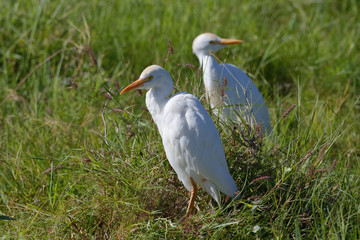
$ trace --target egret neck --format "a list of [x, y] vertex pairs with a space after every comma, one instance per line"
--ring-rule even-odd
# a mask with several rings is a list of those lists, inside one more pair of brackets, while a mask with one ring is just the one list
[[[166, 84], [163, 84], [161, 88], [156, 88], [156, 87], [149, 89], [149, 90], [146, 94], [146, 105], [153, 119], [157, 126], [163, 126], [160, 123], [162, 119], [163, 111], [164, 107], [168, 101], [170, 95], [173, 89], [173, 83], [171, 82], [166, 82]], [[164, 130], [159, 128], [159, 130], [162, 137], [162, 131]]]
[[210, 101], [211, 107], [214, 108], [222, 105], [221, 93], [220, 91], [222, 87], [222, 83], [219, 79], [223, 78], [221, 77], [223, 71], [221, 69], [221, 65], [217, 63], [216, 59], [210, 53], [208, 54], [199, 54], [198, 58], [203, 72], [203, 79], [206, 91], [206, 95]]

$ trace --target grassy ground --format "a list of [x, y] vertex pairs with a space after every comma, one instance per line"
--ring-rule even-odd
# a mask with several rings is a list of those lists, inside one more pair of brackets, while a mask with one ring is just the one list
[[[360, 56], [360, 5], [358, 1], [284, 1], [280, 0], [268, 1], [181, 1], [60, 1], [33, 0], [29, 1], [0, 1], [0, 10], [0, 133], [0, 235], [4, 239], [153, 239], [166, 238], [279, 239], [360, 239], [360, 193], [359, 188], [360, 132], [359, 128]], [[188, 194], [167, 162], [157, 129], [145, 108], [144, 97], [134, 93], [118, 96], [119, 89], [136, 79], [146, 66], [155, 63], [164, 66], [172, 75], [177, 89], [191, 92], [204, 102], [202, 81], [197, 72], [198, 63], [190, 48], [194, 37], [205, 31], [214, 32], [221, 36], [241, 38], [246, 42], [242, 45], [222, 50], [216, 55], [219, 59], [241, 66], [254, 80], [267, 100], [274, 129], [273, 134], [262, 138], [253, 131], [240, 135], [229, 126], [218, 126], [231, 172], [243, 196], [240, 201], [225, 203], [219, 209], [207, 193], [200, 191], [196, 204], [197, 210], [194, 218], [179, 223], [185, 212]], [[91, 64], [85, 45], [90, 45], [98, 65]], [[172, 44], [174, 55], [169, 52], [168, 39]]]

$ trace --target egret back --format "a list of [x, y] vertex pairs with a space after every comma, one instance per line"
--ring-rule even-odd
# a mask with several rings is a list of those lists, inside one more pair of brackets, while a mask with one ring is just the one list
[[178, 93], [169, 99], [164, 108], [161, 125], [162, 138], [168, 160], [187, 189], [190, 190], [191, 184], [189, 178], [193, 178], [195, 182], [199, 184], [213, 197], [219, 202], [219, 197], [217, 189], [230, 196], [234, 197], [237, 188], [235, 183], [229, 172], [221, 140], [218, 132], [211, 118], [205, 109], [196, 97], [188, 93]]
[[222, 114], [229, 117], [230, 116], [232, 120], [236, 120], [236, 115], [239, 114], [252, 124], [257, 123], [261, 123], [263, 132], [266, 131], [271, 131], [270, 119], [265, 101], [262, 96], [260, 92], [254, 83], [242, 70], [235, 66], [231, 64], [219, 64], [222, 68], [221, 73], [222, 71], [221, 79], [223, 79], [223, 89], [224, 106]]

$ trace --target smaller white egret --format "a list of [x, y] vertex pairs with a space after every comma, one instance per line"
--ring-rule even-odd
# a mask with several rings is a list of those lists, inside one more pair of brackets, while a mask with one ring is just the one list
[[173, 82], [169, 73], [161, 67], [156, 65], [153, 65], [146, 68], [141, 74], [140, 79], [134, 82], [122, 90], [121, 94], [132, 89], [148, 89], [146, 96], [146, 104], [151, 115], [159, 130], [168, 160], [171, 165], [186, 188], [190, 191], [191, 195], [186, 216], [192, 215], [194, 207], [194, 203], [197, 193], [197, 183], [207, 192], [220, 204], [219, 190], [230, 197], [235, 197], [237, 191], [237, 187], [229, 172], [221, 140], [218, 132], [210, 116], [197, 98], [189, 93], [181, 92], [169, 97], [173, 89]]
[[210, 33], [203, 33], [196, 37], [193, 42], [192, 47], [194, 53], [197, 57], [203, 70], [203, 77], [207, 98], [210, 102], [211, 107], [214, 109], [214, 113], [220, 117], [224, 121], [230, 119], [235, 122], [238, 121], [239, 115], [251, 125], [258, 123], [262, 125], [262, 133], [271, 131], [270, 117], [264, 99], [252, 80], [242, 71], [237, 67], [231, 64], [218, 64], [214, 57], [210, 53], [218, 50], [228, 45], [242, 43], [242, 40], [221, 38], [214, 34]]

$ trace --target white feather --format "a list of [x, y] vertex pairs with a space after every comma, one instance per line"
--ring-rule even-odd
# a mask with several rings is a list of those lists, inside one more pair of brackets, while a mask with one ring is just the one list
[[195, 38], [193, 45], [193, 50], [198, 58], [203, 71], [203, 78], [206, 91], [206, 95], [215, 114], [225, 121], [229, 119], [235, 122], [240, 122], [238, 118], [241, 116], [243, 118], [251, 125], [259, 123], [262, 125], [262, 132], [271, 132], [271, 127], [269, 113], [264, 99], [254, 83], [246, 74], [237, 67], [231, 64], [219, 64], [211, 54], [208, 54], [212, 51], [214, 52], [224, 47], [225, 45], [220, 43], [224, 40], [228, 42], [240, 43], [240, 40], [230, 39], [223, 39], [211, 33], [204, 33]]
[[145, 79], [152, 75], [152, 79], [137, 88], [142, 88], [149, 89], [146, 95], [146, 104], [157, 126], [160, 133], [168, 160], [171, 165], [186, 188], [190, 191], [191, 187], [190, 177], [207, 192], [220, 204], [220, 200], [219, 191], [234, 198], [237, 191], [238, 191], [235, 183], [229, 172], [221, 140], [218, 132], [211, 118], [205, 109], [196, 97], [188, 93], [184, 92], [179, 93], [169, 98], [173, 87], [172, 79], [166, 70], [158, 66], [154, 65], [145, 69], [141, 75], [140, 79]]

